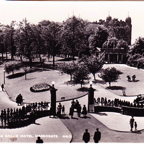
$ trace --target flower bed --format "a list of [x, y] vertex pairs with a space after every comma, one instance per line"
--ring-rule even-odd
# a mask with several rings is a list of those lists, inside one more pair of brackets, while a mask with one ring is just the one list
[[50, 89], [50, 85], [46, 83], [38, 83], [40, 84], [36, 84], [31, 87], [30, 88], [31, 91], [34, 92], [40, 92], [45, 91]]

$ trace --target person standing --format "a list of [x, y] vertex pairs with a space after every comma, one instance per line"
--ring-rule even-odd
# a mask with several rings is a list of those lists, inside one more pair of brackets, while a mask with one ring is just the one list
[[87, 128], [86, 130], [85, 128], [85, 131], [83, 135], [83, 141], [86, 143], [88, 143], [90, 139], [90, 135]]
[[81, 105], [79, 104], [77, 108], [77, 112], [79, 118], [81, 114]]
[[39, 137], [37, 137], [36, 143], [43, 143], [43, 140]]
[[1, 85], [2, 91], [4, 90], [4, 84]]
[[85, 118], [87, 114], [86, 106], [84, 104], [82, 113], [84, 116]]
[[65, 106], [63, 104], [62, 109], [62, 114], [65, 114]]
[[133, 131], [134, 120], [133, 115], [130, 120], [130, 123], [131, 131]]
[[101, 133], [97, 127], [96, 131], [97, 130], [94, 134], [94, 137], [93, 138], [95, 143], [98, 143], [100, 141], [101, 137]]
[[135, 128], [135, 131], [137, 131], [137, 122], [135, 120], [134, 124]]
[[72, 105], [70, 108], [69, 114], [71, 117], [72, 119], [73, 117], [74, 109]]

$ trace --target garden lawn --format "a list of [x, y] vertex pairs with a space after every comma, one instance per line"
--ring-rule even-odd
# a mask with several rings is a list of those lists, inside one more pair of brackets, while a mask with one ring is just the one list
[[[144, 84], [144, 70], [135, 68], [133, 67], [128, 66], [124, 64], [107, 64], [103, 66], [103, 70], [104, 69], [108, 67], [114, 67], [118, 70], [122, 72], [123, 74], [120, 75], [120, 79], [117, 80], [117, 82], [112, 82], [111, 85], [112, 86], [122, 87], [126, 89], [125, 90], [126, 96], [135, 96], [139, 94], [144, 94], [144, 88], [143, 90]], [[127, 75], [130, 75], [132, 77], [134, 75], [136, 75], [136, 82], [128, 82], [127, 77]], [[118, 95], [123, 95], [123, 93], [121, 89], [116, 89], [118, 90], [109, 90], [112, 92]], [[103, 87], [106, 88], [110, 85], [107, 83], [105, 84], [99, 84]], [[98, 73], [97, 75], [97, 79], [101, 79], [98, 77]]]
[[80, 84], [78, 85], [68, 85], [64, 83], [70, 80], [70, 76], [66, 74], [61, 74], [59, 71], [55, 70], [40, 71], [42, 70], [30, 73], [27, 74], [27, 80], [25, 80], [25, 76], [23, 76], [11, 79], [6, 78], [6, 83], [5, 87], [8, 94], [11, 99], [11, 100], [15, 101], [17, 95], [21, 93], [24, 99], [25, 104], [26, 103], [37, 102], [46, 101], [50, 102], [50, 91], [38, 92], [32, 92], [30, 91], [30, 87], [38, 83], [42, 83], [43, 82], [47, 83], [51, 85], [51, 81], [55, 81], [55, 87], [57, 90], [57, 101], [61, 101], [61, 97], [65, 97], [65, 99], [70, 99], [78, 97], [86, 94], [88, 92], [81, 92], [76, 90], [79, 88], [80, 88]]

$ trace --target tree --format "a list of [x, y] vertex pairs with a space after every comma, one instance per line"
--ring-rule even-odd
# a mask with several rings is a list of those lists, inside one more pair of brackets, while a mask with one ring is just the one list
[[17, 53], [19, 53], [23, 55], [25, 57], [29, 59], [30, 67], [32, 67], [32, 60], [35, 58], [36, 54], [36, 46], [35, 48], [36, 42], [35, 37], [33, 29], [33, 25], [30, 24], [30, 22], [29, 24], [25, 18], [21, 23], [20, 21], [19, 28], [19, 32], [17, 36], [17, 38], [19, 38], [17, 42]]
[[58, 67], [61, 71], [70, 75], [70, 81], [72, 81], [72, 78], [73, 74], [77, 68], [78, 67], [77, 64], [76, 64], [73, 62], [69, 63], [63, 63], [58, 65]]
[[89, 72], [86, 66], [82, 64], [79, 64], [77, 70], [74, 72], [73, 77], [75, 83], [80, 83], [81, 84], [81, 88], [82, 88], [82, 84], [84, 84], [84, 80], [87, 80], [89, 77], [88, 78]]
[[78, 18], [77, 19], [74, 15], [72, 18], [68, 18], [63, 24], [63, 27], [61, 33], [61, 42], [63, 45], [64, 50], [62, 49], [63, 52], [67, 47], [67, 54], [71, 54], [73, 58], [73, 61], [76, 54], [77, 55], [79, 50], [83, 48], [83, 46], [84, 48], [86, 43], [85, 40], [85, 36], [84, 32], [86, 24], [82, 19]]
[[136, 54], [140, 54], [143, 55], [144, 53], [144, 38], [140, 37], [137, 39], [136, 40], [134, 44], [133, 44], [132, 48], [131, 52], [132, 50], [132, 55]]
[[41, 55], [45, 55], [46, 51], [44, 47], [44, 41], [42, 37], [42, 30], [41, 25], [33, 25], [33, 28], [35, 40], [36, 46], [35, 44], [36, 50], [36, 55], [39, 57], [41, 65], [42, 65], [42, 60]]
[[58, 35], [59, 37], [60, 25], [57, 23], [53, 22], [52, 21], [49, 25], [43, 28], [42, 35], [45, 41], [45, 45], [47, 48], [47, 52], [51, 54], [53, 57], [53, 66], [55, 66], [55, 56], [58, 50], [59, 45], [58, 40], [59, 42], [58, 38], [59, 39]]
[[107, 29], [105, 27], [99, 26], [95, 34], [94, 34], [90, 36], [88, 42], [89, 40], [89, 45], [92, 50], [93, 48], [92, 53], [95, 52], [96, 48], [97, 47], [101, 48], [103, 44], [107, 39], [109, 34], [108, 33]]
[[99, 77], [103, 79], [104, 81], [109, 83], [109, 86], [111, 86], [111, 82], [116, 82], [117, 79], [119, 79], [119, 75], [122, 73], [119, 71], [114, 67], [110, 68], [107, 68], [105, 69], [101, 72], [100, 73]]
[[121, 39], [119, 40], [118, 40], [116, 48], [122, 48], [126, 50], [128, 50], [129, 46], [128, 48], [128, 44], [125, 40]]
[[92, 56], [87, 56], [81, 59], [84, 59], [82, 60], [87, 67], [90, 73], [92, 73], [94, 77], [94, 80], [96, 80], [95, 75], [103, 66], [104, 62], [103, 57], [101, 60], [101, 56], [97, 57], [94, 55], [90, 55]]
[[108, 38], [108, 40], [104, 42], [103, 46], [101, 47], [106, 48], [116, 48], [118, 41], [119, 40], [115, 37], [111, 37], [113, 38]]

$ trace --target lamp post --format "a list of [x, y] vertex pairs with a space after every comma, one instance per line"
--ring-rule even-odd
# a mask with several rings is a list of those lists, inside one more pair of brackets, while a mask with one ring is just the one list
[[94, 104], [94, 93], [95, 89], [92, 88], [92, 81], [90, 81], [90, 88], [88, 90], [88, 112], [90, 112], [90, 110], [89, 106]]
[[5, 70], [3, 70], [4, 74], [4, 85], [5, 83]]
[[56, 90], [54, 86], [55, 82], [53, 80], [52, 82], [52, 86], [50, 87], [51, 97], [51, 114], [55, 116], [56, 114], [56, 94], [57, 88]]

